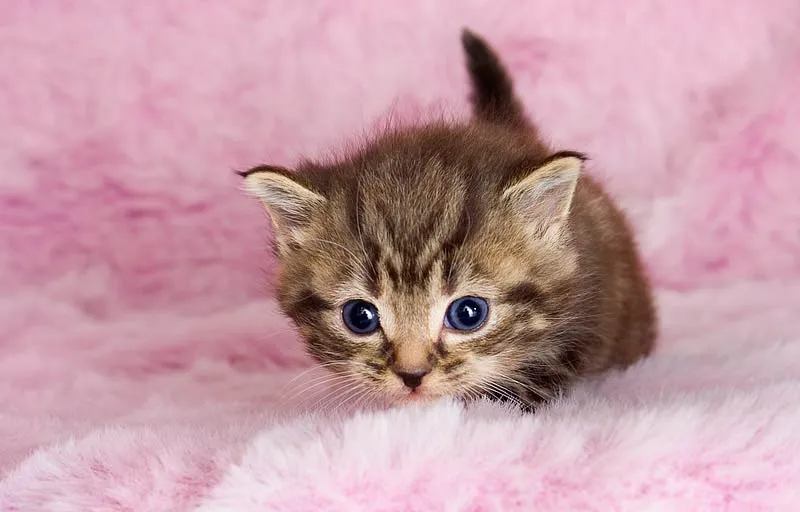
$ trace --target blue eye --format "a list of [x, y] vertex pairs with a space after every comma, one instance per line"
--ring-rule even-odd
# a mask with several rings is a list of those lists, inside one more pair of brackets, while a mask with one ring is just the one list
[[347, 328], [354, 333], [362, 335], [369, 334], [376, 331], [379, 326], [379, 318], [377, 308], [369, 302], [362, 300], [352, 300], [345, 303], [342, 312], [342, 318]]
[[461, 331], [473, 331], [482, 326], [485, 321], [488, 314], [488, 304], [486, 300], [476, 297], [467, 296], [458, 299], [452, 302], [449, 306], [445, 316], [445, 326], [448, 328]]

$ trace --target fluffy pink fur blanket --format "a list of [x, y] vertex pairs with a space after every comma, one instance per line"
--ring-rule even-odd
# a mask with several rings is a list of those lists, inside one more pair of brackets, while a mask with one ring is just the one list
[[[0, 511], [62, 511], [448, 510], [796, 510], [800, 482], [800, 100], [800, 4], [795, 0], [689, 0], [630, 2], [603, 0], [341, 2], [258, 0], [211, 2], [84, 0], [80, 2], [2, 2], [0, 18]], [[485, 35], [505, 56], [528, 108], [557, 146], [586, 150], [592, 157], [590, 171], [602, 178], [631, 214], [657, 288], [664, 326], [658, 353], [634, 369], [581, 387], [570, 398], [530, 417], [486, 403], [467, 409], [450, 403], [401, 410], [354, 412], [344, 406], [304, 415], [296, 392], [314, 385], [306, 376], [286, 386], [307, 362], [288, 323], [277, 314], [268, 286], [267, 224], [256, 202], [242, 195], [232, 170], [260, 162], [290, 164], [303, 154], [318, 155], [391, 115], [406, 116], [433, 110], [466, 117], [466, 86], [457, 34], [464, 24]]]

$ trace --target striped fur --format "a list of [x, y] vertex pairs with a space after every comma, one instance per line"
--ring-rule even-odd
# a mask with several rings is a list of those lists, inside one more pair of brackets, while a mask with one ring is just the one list
[[[474, 122], [466, 124], [434, 123], [385, 133], [359, 151], [333, 164], [306, 163], [291, 172], [263, 166], [244, 174], [248, 189], [261, 198], [273, 220], [280, 266], [277, 292], [282, 308], [305, 336], [310, 354], [323, 363], [340, 363], [333, 367], [366, 385], [376, 394], [401, 402], [415, 396], [493, 397], [529, 408], [555, 397], [580, 376], [630, 364], [650, 352], [656, 332], [656, 319], [649, 287], [625, 218], [596, 183], [586, 176], [560, 179], [558, 162], [582, 162], [579, 153], [554, 152], [541, 142], [522, 112], [507, 75], [496, 55], [481, 38], [466, 31], [462, 37], [473, 87]], [[443, 326], [444, 313], [451, 300], [466, 295], [480, 295], [490, 303], [487, 325], [472, 334], [457, 333]], [[367, 299], [378, 307], [382, 329], [366, 337], [352, 334], [343, 326], [341, 307], [350, 299]], [[423, 363], [432, 369], [417, 392], [411, 393], [390, 369], [399, 362]]]

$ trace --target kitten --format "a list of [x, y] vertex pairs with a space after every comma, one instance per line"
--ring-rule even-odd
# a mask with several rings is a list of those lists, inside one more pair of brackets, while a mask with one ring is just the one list
[[596, 182], [581, 173], [585, 157], [578, 152], [550, 150], [525, 115], [502, 63], [484, 39], [465, 29], [461, 36], [472, 88], [473, 122], [462, 124], [435, 123], [385, 133], [359, 151], [333, 164], [304, 163], [294, 170], [262, 165], [242, 173], [246, 189], [262, 201], [273, 224], [275, 252], [279, 263], [277, 292], [281, 309], [296, 323], [311, 355], [332, 370], [394, 403], [447, 396], [465, 398], [485, 397], [511, 401], [527, 409], [555, 397], [579, 377], [631, 364], [651, 351], [656, 333], [656, 317], [650, 290], [626, 219]]

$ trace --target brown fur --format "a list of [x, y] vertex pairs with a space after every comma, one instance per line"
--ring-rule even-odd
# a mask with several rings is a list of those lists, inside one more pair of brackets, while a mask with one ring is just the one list
[[[522, 112], [507, 75], [491, 49], [479, 37], [465, 31], [463, 41], [473, 87], [474, 122], [462, 125], [438, 123], [386, 133], [365, 148], [332, 165], [306, 163], [293, 171], [263, 166], [244, 173], [248, 188], [262, 199], [274, 224], [279, 263], [278, 298], [285, 313], [298, 325], [312, 357], [381, 395], [401, 402], [413, 396], [489, 397], [516, 402], [526, 408], [554, 397], [579, 376], [629, 365], [650, 352], [656, 333], [656, 319], [651, 294], [627, 221], [596, 182], [583, 174], [570, 182], [569, 175], [584, 157], [576, 153], [552, 151], [541, 142]], [[448, 302], [466, 295], [481, 296], [490, 303], [487, 324], [473, 333], [457, 333], [442, 326]], [[350, 333], [343, 325], [341, 307], [350, 299], [366, 299], [378, 307], [381, 329], [364, 337]], [[397, 376], [404, 372], [426, 373], [422, 384], [413, 394]]]

